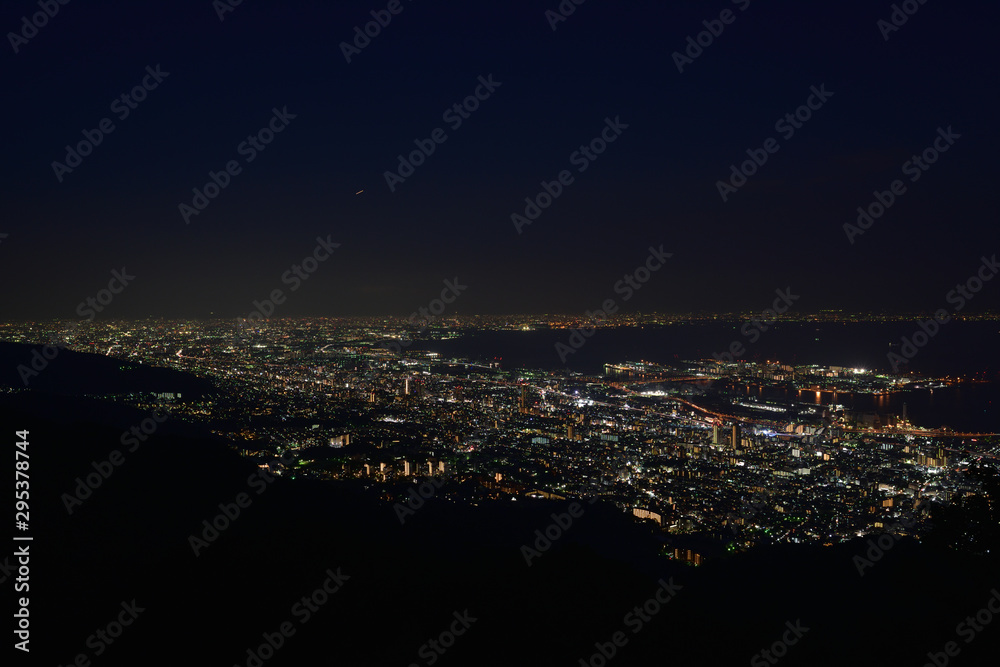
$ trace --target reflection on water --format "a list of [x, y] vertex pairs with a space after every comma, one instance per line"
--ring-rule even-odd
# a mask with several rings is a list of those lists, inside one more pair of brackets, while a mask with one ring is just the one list
[[[555, 350], [556, 343], [566, 343], [569, 330], [501, 331], [464, 330], [462, 337], [447, 340], [415, 341], [410, 350], [428, 349], [443, 355], [502, 362], [503, 369], [538, 368], [562, 371], [567, 368], [584, 373], [602, 374], [605, 364], [643, 359], [668, 365], [686, 359], [707, 359], [739, 337], [739, 323], [716, 323], [643, 328], [599, 330], [580, 348], [563, 360]], [[916, 425], [937, 428], [945, 425], [964, 431], [1000, 432], [1000, 353], [995, 322], [958, 322], [949, 325], [947, 336], [922, 349], [908, 369], [932, 376], [963, 374], [994, 380], [997, 384], [968, 385], [963, 388], [923, 389], [879, 396], [838, 394], [836, 402], [856, 411], [902, 414], [902, 404], [906, 402], [908, 418]], [[824, 364], [889, 370], [886, 359], [887, 341], [899, 340], [902, 335], [912, 334], [913, 323], [896, 322], [892, 323], [828, 324], [780, 324], [748, 349], [747, 360], [779, 359], [790, 364]], [[822, 392], [818, 398], [813, 389], [801, 396], [773, 395], [780, 400], [799, 401], [813, 405], [829, 405], [833, 400], [832, 393]], [[745, 388], [759, 399], [770, 396], [758, 388]]]
[[957, 430], [994, 432], [1000, 429], [995, 404], [997, 389], [993, 385], [977, 384], [931, 389], [927, 388], [876, 394], [862, 394], [850, 392], [816, 391], [811, 389], [797, 390], [741, 384], [732, 387], [738, 395], [772, 401], [806, 403], [821, 406], [842, 405], [845, 409], [856, 412], [874, 412], [880, 415], [893, 414], [902, 415], [905, 409], [909, 421], [918, 426], [933, 428], [948, 426]]

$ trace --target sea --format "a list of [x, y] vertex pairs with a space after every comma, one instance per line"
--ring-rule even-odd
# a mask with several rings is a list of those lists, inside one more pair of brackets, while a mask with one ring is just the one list
[[[683, 323], [659, 326], [599, 328], [578, 347], [573, 347], [568, 329], [500, 330], [464, 330], [460, 337], [437, 340], [417, 340], [409, 349], [435, 351], [443, 356], [498, 363], [505, 369], [560, 369], [592, 374], [602, 374], [606, 363], [645, 361], [667, 364], [709, 358], [727, 351], [735, 340], [747, 350], [740, 358], [749, 361], [777, 361], [785, 364], [837, 366], [892, 372], [890, 354], [914, 353], [907, 363], [898, 365], [898, 370], [929, 378], [962, 378], [969, 381], [949, 387], [912, 389], [882, 397], [858, 396], [848, 399], [840, 395], [837, 401], [854, 410], [902, 414], [904, 402], [911, 423], [930, 428], [946, 426], [962, 432], [1000, 432], [1000, 322], [954, 321], [941, 325], [934, 336], [915, 336], [921, 329], [916, 322], [803, 323], [775, 323], [755, 339], [741, 333], [742, 322]], [[805, 399], [828, 404], [831, 394]], [[924, 344], [916, 348], [904, 347], [904, 338]], [[559, 342], [575, 351], [559, 355]]]

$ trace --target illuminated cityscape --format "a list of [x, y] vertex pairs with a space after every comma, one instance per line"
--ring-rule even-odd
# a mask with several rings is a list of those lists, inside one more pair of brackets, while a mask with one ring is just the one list
[[[470, 505], [486, 499], [514, 501], [528, 497], [601, 499], [638, 518], [657, 524], [666, 552], [701, 562], [725, 548], [730, 551], [783, 542], [828, 544], [883, 532], [890, 525], [902, 535], [920, 536], [932, 507], [982, 490], [968, 473], [971, 465], [997, 466], [1000, 435], [911, 424], [904, 403], [900, 414], [851, 408], [857, 398], [868, 398], [876, 409], [887, 396], [914, 388], [940, 390], [970, 381], [883, 373], [862, 369], [762, 362], [691, 360], [669, 365], [631, 361], [606, 364], [602, 374], [506, 367], [502, 361], [482, 362], [405, 348], [411, 339], [390, 319], [273, 320], [253, 327], [242, 321], [194, 321], [107, 322], [72, 329], [66, 348], [99, 353], [134, 364], [170, 367], [210, 381], [214, 389], [194, 397], [172, 392], [105, 397], [144, 410], [167, 410], [172, 418], [204, 423], [261, 466], [274, 466], [278, 456], [294, 452], [294, 465], [277, 465], [279, 475], [363, 484], [391, 504], [405, 499], [406, 486], [429, 477], [446, 478], [436, 497]], [[42, 343], [67, 332], [67, 323], [4, 326], [7, 341]], [[435, 327], [430, 339], [452, 340], [483, 323], [480, 318]], [[506, 318], [501, 326], [514, 331], [543, 324], [536, 318]]]

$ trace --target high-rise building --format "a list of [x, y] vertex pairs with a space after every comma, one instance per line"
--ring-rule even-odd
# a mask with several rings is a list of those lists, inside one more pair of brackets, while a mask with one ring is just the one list
[[740, 446], [741, 435], [739, 423], [734, 422], [732, 426], [731, 439], [731, 447], [734, 449], [738, 449]]

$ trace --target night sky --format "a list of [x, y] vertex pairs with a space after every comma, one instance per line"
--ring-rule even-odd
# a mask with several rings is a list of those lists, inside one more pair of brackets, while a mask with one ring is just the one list
[[[553, 30], [545, 11], [558, 9], [558, 0], [491, 2], [400, 0], [401, 12], [347, 62], [341, 46], [390, 2], [246, 0], [219, 18], [220, 1], [69, 2], [27, 41], [10, 38], [38, 8], [37, 1], [11, 0], [3, 4], [5, 116], [0, 262], [6, 319], [77, 318], [76, 305], [106, 286], [114, 269], [136, 276], [101, 315], [111, 318], [240, 316], [276, 288], [288, 295], [275, 316], [406, 315], [438, 296], [449, 278], [468, 286], [448, 313], [581, 313], [614, 296], [614, 283], [644, 263], [652, 245], [674, 254], [623, 307], [627, 310], [677, 312], [767, 308], [777, 288], [791, 287], [802, 309], [932, 310], [945, 306], [945, 294], [998, 251], [997, 3], [928, 0], [886, 39], [877, 24], [894, 13], [890, 2], [703, 1], [698, 3], [587, 0]], [[852, 245], [843, 227], [897, 178], [907, 189]], [[574, 180], [521, 234], [510, 217], [566, 169]], [[780, 148], [724, 203], [716, 185], [771, 137]], [[233, 159], [241, 171], [187, 225], [179, 208]], [[448, 139], [392, 191], [384, 175], [440, 127]], [[959, 137], [915, 183], [902, 167], [950, 126]], [[319, 236], [341, 245], [293, 292], [281, 276], [313, 252]], [[673, 57], [725, 10], [733, 21], [680, 73]], [[56, 177], [54, 166], [106, 117], [115, 126], [77, 167]], [[601, 135], [608, 117], [629, 126], [581, 173], [571, 154]], [[774, 125], [808, 101], [813, 87], [833, 93], [790, 138]], [[294, 116], [252, 160], [238, 146], [271, 122], [274, 108]], [[442, 114], [476, 92], [480, 77], [500, 83], [456, 129]], [[157, 69], [166, 74], [133, 110], [114, 102]], [[1000, 284], [989, 283], [967, 309], [977, 311], [1000, 306]]]

